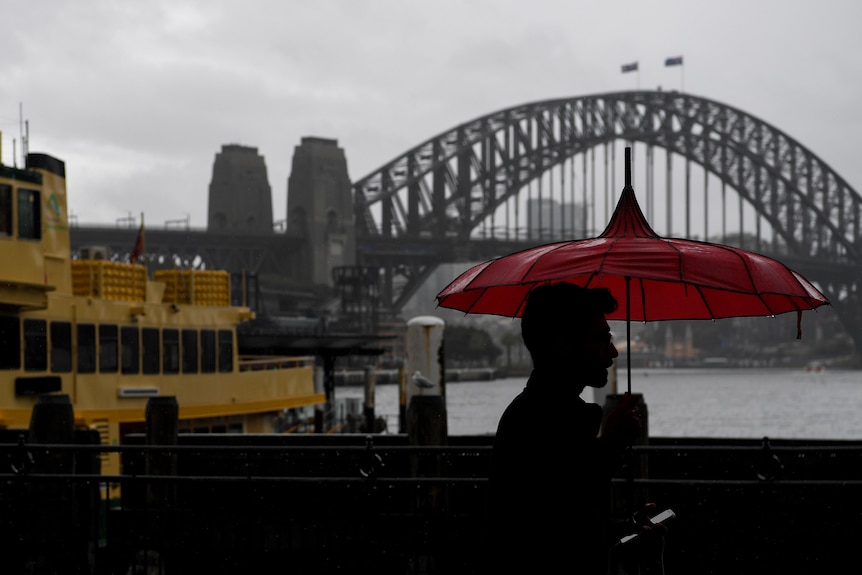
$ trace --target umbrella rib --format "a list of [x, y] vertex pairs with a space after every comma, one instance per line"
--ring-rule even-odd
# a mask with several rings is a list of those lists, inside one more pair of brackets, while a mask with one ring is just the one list
[[616, 245], [619, 242], [620, 238], [614, 238], [610, 243], [610, 244], [607, 248], [603, 253], [602, 258], [597, 270], [591, 274], [590, 278], [600, 275], [605, 266], [605, 263], [610, 253]]
[[[522, 298], [522, 299], [515, 311], [513, 316], [513, 319], [521, 316], [522, 311], [526, 304], [528, 298], [526, 296]], [[528, 295], [532, 288], [527, 292]]]
[[[782, 264], [790, 273], [797, 285], [805, 294], [809, 294], [808, 290], [802, 283], [799, 279], [798, 274], [792, 270], [782, 263]], [[805, 309], [798, 305], [795, 298], [791, 301], [797, 306], [797, 313], [802, 311]], [[808, 309], [812, 310], [816, 312], [816, 308], [809, 303]], [[806, 295], [806, 302], [808, 298]]]
[[687, 285], [683, 276], [683, 264], [682, 253], [673, 243], [670, 238], [662, 238], [662, 241], [669, 247], [677, 253], [677, 268], [679, 272], [678, 280], [684, 285]]
[[531, 272], [548, 254], [553, 253], [562, 248], [566, 247], [567, 242], [560, 242], [556, 244], [549, 244], [548, 247], [554, 247], [545, 252], [539, 257], [535, 259], [519, 280], [520, 282], [524, 282]]
[[[731, 253], [741, 262], [752, 287], [752, 292], [758, 299], [771, 316], [776, 315], [771, 307], [763, 297], [757, 285], [747, 261], [737, 249], [732, 247], [721, 244], [710, 244], [711, 246]], [[685, 281], [684, 274], [682, 252], [669, 240], [665, 238], [664, 242], [678, 253], [678, 260], [679, 280], [687, 290], [689, 284]], [[690, 284], [696, 289], [710, 316], [714, 318], [716, 317], [699, 284]], [[793, 306], [799, 311], [798, 304], [792, 299]], [[789, 273], [789, 268], [780, 262], [777, 263], [781, 264]], [[801, 286], [796, 278], [793, 279]]]
[[700, 285], [694, 285], [694, 287], [697, 291], [709, 315], [713, 319], [715, 319], [715, 315]]
[[[775, 313], [763, 297], [756, 283], [746, 260], [742, 256], [740, 252], [735, 248], [721, 244], [709, 244], [714, 247], [732, 254], [741, 262], [752, 287], [752, 292], [758, 299], [772, 317]], [[677, 252], [678, 256], [679, 281], [687, 288], [688, 285], [684, 279], [684, 275], [682, 253], [672, 242], [665, 240], [667, 245], [671, 246]], [[700, 296], [709, 311], [710, 315], [714, 317], [713, 313], [705, 298], [700, 286], [696, 284], [691, 284], [697, 289]], [[780, 264], [785, 267], [784, 264]]]
[[721, 248], [731, 252], [742, 262], [749, 279], [754, 289], [753, 290], [758, 299], [768, 311], [770, 316], [774, 316], [775, 313], [763, 297], [761, 292], [755, 281], [747, 262], [742, 256], [740, 252], [728, 246], [719, 245]]
[[465, 311], [465, 315], [471, 313], [474, 307], [486, 293], [488, 288], [482, 288], [481, 293], [478, 297], [474, 298], [472, 302]]
[[[741, 262], [746, 272], [746, 274], [753, 288], [751, 293], [757, 297], [770, 316], [775, 316], [776, 313], [763, 296], [764, 292], [760, 290], [753, 276], [750, 266], [739, 249], [721, 244], [710, 244], [711, 246], [731, 253]], [[772, 258], [751, 252], [756, 255], [766, 258], [775, 264], [781, 266], [793, 279], [793, 280], [803, 293], [807, 293], [806, 289], [793, 272], [784, 263]], [[785, 293], [785, 298], [792, 306], [795, 311], [800, 312], [806, 309], [816, 309], [812, 306], [804, 307], [799, 303], [798, 298]], [[699, 284], [692, 284], [697, 290], [710, 315], [714, 318], [715, 316], [707, 301]], [[682, 266], [680, 262], [680, 279], [685, 284], [682, 278]], [[745, 293], [741, 291], [738, 293]]]

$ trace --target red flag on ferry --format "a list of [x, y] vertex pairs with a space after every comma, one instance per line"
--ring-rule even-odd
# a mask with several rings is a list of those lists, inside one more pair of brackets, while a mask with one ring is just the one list
[[142, 213], [141, 218], [141, 224], [135, 243], [134, 247], [130, 256], [130, 263], [136, 263], [137, 259], [143, 254], [145, 247], [145, 237], [144, 218]]

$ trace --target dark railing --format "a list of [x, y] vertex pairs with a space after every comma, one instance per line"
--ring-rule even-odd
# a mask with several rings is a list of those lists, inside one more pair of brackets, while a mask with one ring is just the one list
[[[74, 444], [36, 444], [4, 431], [0, 438], [0, 541], [8, 573], [247, 573], [275, 569], [297, 573], [481, 573], [490, 547], [484, 539], [484, 505], [492, 437], [450, 437], [446, 446], [414, 446], [405, 435], [179, 435], [176, 445], [149, 446], [145, 435], [129, 435], [122, 446], [100, 447], [95, 433], [76, 432]], [[663, 553], [665, 574], [786, 573], [823, 573], [852, 559], [862, 520], [862, 444], [853, 442], [718, 440], [677, 440], [653, 438], [648, 445], [635, 447], [607, 496], [621, 515], [646, 500], [676, 510]], [[104, 452], [120, 452], [123, 474], [108, 477], [99, 473], [99, 457]], [[561, 528], [576, 518], [559, 518]]]

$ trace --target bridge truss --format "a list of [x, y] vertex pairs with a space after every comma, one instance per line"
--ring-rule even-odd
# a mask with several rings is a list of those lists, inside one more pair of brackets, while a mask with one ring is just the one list
[[[777, 257], [816, 282], [835, 304], [859, 310], [859, 270], [862, 197], [819, 157], [777, 128], [745, 112], [711, 100], [677, 92], [629, 91], [534, 102], [502, 110], [458, 125], [414, 147], [353, 184], [357, 226], [358, 261], [383, 270], [382, 308], [400, 309], [440, 263], [486, 259], [537, 243], [590, 236], [600, 232], [614, 203], [616, 174], [623, 174], [622, 162], [616, 162], [618, 145], [635, 145], [635, 172], [645, 180], [642, 190], [634, 186], [650, 222], [663, 220], [666, 236], [707, 238], [710, 223], [721, 222], [720, 240]], [[728, 236], [727, 190], [740, 206], [733, 211], [738, 233]], [[862, 322], [855, 311], [845, 326], [857, 342], [862, 342]], [[693, 229], [693, 207], [703, 206], [703, 224]], [[703, 172], [703, 184], [691, 186], [692, 165]], [[656, 149], [665, 152], [666, 169], [655, 170]], [[604, 188], [604, 221], [594, 220], [602, 205], [597, 185]], [[682, 180], [685, 196], [674, 198], [674, 187]], [[653, 207], [663, 200], [665, 214], [653, 214]], [[673, 227], [674, 216], [685, 223], [684, 230]], [[665, 180], [663, 197], [655, 180]]]

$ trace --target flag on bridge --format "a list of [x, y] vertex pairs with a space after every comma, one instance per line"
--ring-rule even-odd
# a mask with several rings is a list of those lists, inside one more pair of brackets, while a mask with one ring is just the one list
[[672, 57], [666, 58], [665, 62], [665, 66], [667, 67], [672, 66], [683, 65], [683, 58], [682, 56], [678, 56], [676, 57]]
[[638, 71], [638, 62], [635, 62], [631, 63], [622, 65], [621, 70], [622, 73], [625, 73], [634, 71]]
[[130, 262], [134, 264], [140, 256], [144, 253], [145, 245], [145, 236], [144, 215], [142, 212], [141, 217], [141, 223], [134, 247], [130, 255]]

